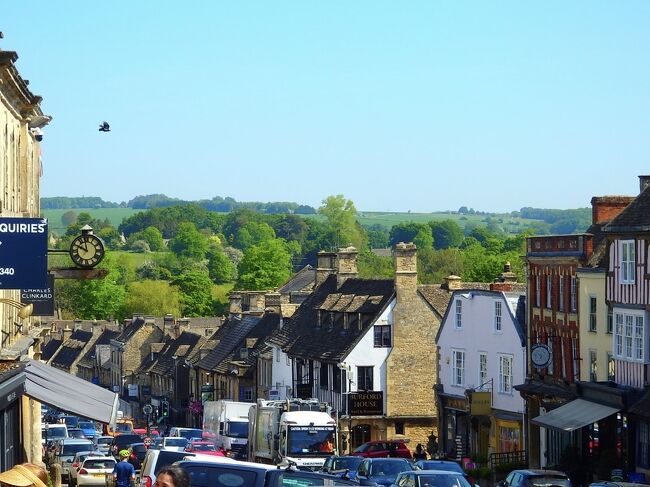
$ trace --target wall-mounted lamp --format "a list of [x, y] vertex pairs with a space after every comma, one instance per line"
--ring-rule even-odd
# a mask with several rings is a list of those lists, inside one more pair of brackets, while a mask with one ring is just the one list
[[18, 309], [18, 318], [24, 319], [32, 315], [33, 311], [33, 304], [31, 303], [26, 305], [18, 301], [12, 299], [6, 298], [0, 298], [0, 303], [3, 303], [15, 308]]

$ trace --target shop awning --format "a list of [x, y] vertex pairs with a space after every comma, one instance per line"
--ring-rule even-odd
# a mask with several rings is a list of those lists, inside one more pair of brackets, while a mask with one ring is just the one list
[[576, 399], [568, 403], [547, 413], [531, 419], [531, 422], [543, 427], [561, 431], [570, 432], [596, 422], [620, 411], [620, 408], [611, 407], [582, 399]]
[[38, 361], [29, 360], [24, 370], [25, 378], [25, 395], [44, 403], [86, 418], [109, 424], [114, 424], [117, 416], [118, 404], [118, 395], [115, 393]]

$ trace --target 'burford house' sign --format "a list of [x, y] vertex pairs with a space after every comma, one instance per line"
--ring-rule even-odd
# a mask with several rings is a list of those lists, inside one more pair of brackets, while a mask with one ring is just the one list
[[349, 399], [349, 414], [352, 416], [376, 416], [384, 414], [383, 407], [383, 391], [368, 391], [364, 392], [353, 392], [348, 395]]

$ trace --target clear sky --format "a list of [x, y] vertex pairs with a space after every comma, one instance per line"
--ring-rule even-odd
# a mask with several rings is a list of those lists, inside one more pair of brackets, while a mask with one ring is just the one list
[[[1, 49], [19, 52], [18, 68], [34, 93], [43, 97], [42, 108], [55, 119], [44, 131], [42, 196], [96, 196], [118, 202], [154, 192], [190, 201], [228, 195], [240, 201], [291, 201], [318, 206], [327, 195], [343, 194], [364, 211], [434, 211], [470, 207], [486, 211], [513, 211], [522, 207], [565, 208], [588, 207], [593, 195], [638, 194], [638, 175], [650, 173], [650, 1], [604, 1], [437, 1], [326, 0], [316, 1], [207, 1], [125, 0], [95, 1], [3, 0], [0, 17]], [[104, 119], [112, 125], [110, 134], [96, 130]]]

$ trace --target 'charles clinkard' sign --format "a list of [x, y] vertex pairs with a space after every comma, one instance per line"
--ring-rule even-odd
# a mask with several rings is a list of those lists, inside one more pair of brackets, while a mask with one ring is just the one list
[[349, 405], [349, 414], [353, 416], [370, 416], [383, 415], [383, 391], [368, 391], [366, 392], [353, 392], [348, 395]]

